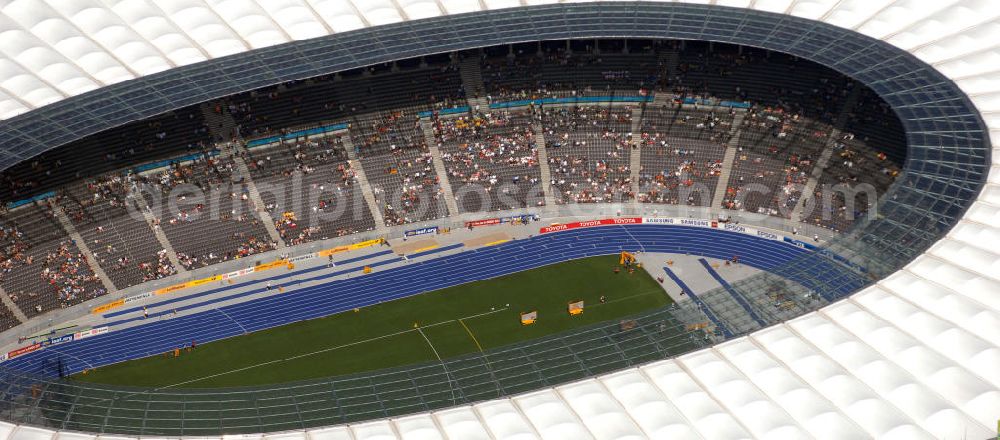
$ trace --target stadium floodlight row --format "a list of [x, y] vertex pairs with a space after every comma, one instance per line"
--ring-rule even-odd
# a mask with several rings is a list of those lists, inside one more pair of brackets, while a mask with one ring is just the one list
[[[904, 1], [848, 2], [814, 1], [742, 2], [757, 8], [776, 8], [777, 13], [719, 6], [652, 2], [574, 3], [495, 10], [380, 26], [250, 52], [170, 70], [65, 99], [2, 122], [5, 168], [41, 151], [132, 119], [266, 85], [390, 59], [492, 44], [550, 38], [589, 38], [626, 35], [650, 38], [697, 39], [751, 45], [794, 54], [829, 66], [870, 86], [893, 107], [906, 129], [909, 147], [906, 169], [880, 210], [882, 216], [830, 245], [833, 252], [872, 263], [878, 283], [826, 308], [698, 352], [544, 390], [435, 412], [344, 426], [272, 435], [284, 438], [506, 438], [521, 434], [528, 438], [698, 437], [709, 438], [981, 438], [993, 434], [1000, 405], [1000, 280], [997, 264], [1000, 255], [988, 245], [999, 237], [1000, 183], [990, 169], [997, 160], [991, 149], [999, 82], [991, 62], [996, 56], [996, 18], [989, 2], [968, 0], [926, 6]], [[53, 431], [5, 424], [7, 438], [52, 438]], [[286, 62], [303, 53], [308, 63]], [[355, 8], [354, 17], [369, 17]]]

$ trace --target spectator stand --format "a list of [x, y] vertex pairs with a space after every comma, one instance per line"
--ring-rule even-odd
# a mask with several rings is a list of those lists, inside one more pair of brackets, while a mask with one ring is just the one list
[[505, 54], [496, 56], [488, 51], [484, 50], [481, 67], [481, 75], [489, 102], [504, 102], [539, 97], [543, 93], [541, 66], [544, 57], [533, 55], [527, 55], [516, 57]]
[[234, 172], [234, 163], [231, 157], [220, 155], [217, 149], [197, 155], [189, 161], [170, 164], [167, 168], [160, 168], [140, 174], [140, 189], [158, 224], [172, 244], [182, 265], [189, 270], [233, 259], [241, 258], [276, 248], [277, 244], [270, 241], [267, 232], [255, 214], [255, 210], [241, 177]]
[[312, 241], [344, 236], [375, 229], [375, 223], [370, 211], [364, 202], [356, 174], [348, 158], [343, 141], [346, 129], [308, 135], [248, 149], [242, 153], [248, 165], [251, 177], [259, 190], [265, 207], [286, 246], [293, 246]]
[[[142, 121], [132, 122], [60, 147], [4, 171], [0, 183], [0, 200], [8, 201], [22, 199], [46, 192], [85, 178], [127, 168], [134, 164], [152, 161], [198, 151], [211, 143], [211, 138], [198, 106], [190, 106]], [[88, 154], [79, 154], [82, 150]]]
[[434, 139], [439, 145], [441, 159], [447, 171], [447, 178], [457, 199], [459, 209], [463, 213], [509, 210], [531, 206], [544, 206], [544, 199], [540, 193], [541, 181], [533, 122], [534, 118], [531, 108], [521, 108], [509, 110], [492, 110], [459, 117], [438, 117], [433, 120]]
[[[900, 159], [891, 155], [906, 145], [896, 120], [875, 124], [891, 115], [873, 92], [863, 89], [853, 106], [842, 92], [854, 90], [846, 80], [828, 78], [828, 72], [780, 55], [746, 50], [732, 66], [716, 71], [732, 54], [707, 55], [698, 68], [688, 59], [694, 48], [672, 52], [641, 50], [625, 54], [621, 48], [600, 48], [599, 53], [575, 46], [568, 52], [538, 44], [543, 49], [501, 56], [504, 68], [527, 66], [528, 82], [485, 66], [499, 57], [484, 55], [483, 76], [496, 82], [521, 80], [526, 86], [521, 90], [511, 87], [494, 95], [487, 118], [516, 121], [504, 126], [488, 122], [483, 129], [468, 136], [505, 141], [531, 155], [520, 156], [517, 164], [491, 160], [486, 148], [474, 155], [454, 140], [444, 154], [468, 156], [446, 166], [444, 174], [431, 167], [430, 145], [421, 145], [417, 123], [392, 116], [436, 109], [443, 115], [463, 92], [456, 79], [462, 77], [446, 55], [422, 66], [400, 62], [282, 86], [257, 93], [253, 106], [224, 106], [244, 123], [248, 114], [254, 120], [244, 128], [288, 126], [350, 115], [354, 118], [349, 136], [338, 135], [331, 148], [350, 157], [357, 145], [358, 165], [335, 153], [324, 163], [325, 141], [294, 135], [295, 130], [279, 130], [278, 140], [293, 134], [284, 144], [260, 148], [283, 149], [273, 157], [292, 157], [284, 166], [300, 172], [303, 188], [333, 182], [340, 189], [368, 186], [359, 177], [365, 169], [388, 183], [378, 187], [381, 207], [354, 218], [322, 224], [318, 233], [291, 226], [275, 205], [269, 215], [284, 225], [282, 244], [306, 246], [347, 233], [365, 234], [370, 226], [452, 224], [441, 202], [422, 214], [414, 208], [412, 194], [426, 193], [431, 200], [442, 198], [440, 177], [481, 172], [477, 179], [526, 182], [550, 172], [549, 184], [563, 182], [558, 194], [587, 202], [624, 200], [637, 192], [617, 186], [622, 182], [635, 183], [633, 157], [639, 158], [639, 183], [646, 185], [674, 170], [700, 172], [694, 182], [723, 182], [726, 208], [771, 214], [802, 201], [789, 185], [801, 185], [803, 176], [818, 175], [817, 186], [840, 183], [871, 183], [882, 190], [892, 184]], [[8, 196], [19, 198], [65, 184], [56, 200], [117, 288], [157, 281], [172, 270], [184, 270], [274, 249], [258, 221], [234, 215], [253, 211], [229, 158], [185, 160], [169, 165], [165, 184], [159, 171], [136, 167], [134, 179], [141, 184], [158, 183], [161, 194], [187, 182], [224, 195], [219, 219], [199, 226], [186, 221], [198, 207], [156, 221], [165, 232], [159, 246], [148, 236], [149, 228], [122, 214], [122, 191], [112, 174], [66, 185], [70, 177], [129, 164], [187, 153], [201, 156], [207, 137], [199, 111], [179, 110], [148, 121], [134, 123], [79, 144], [104, 158], [71, 164], [55, 152], [4, 174]], [[706, 109], [683, 106], [672, 116], [652, 114], [649, 108], [642, 117], [608, 123], [597, 114], [631, 104], [608, 102], [637, 97], [637, 88], [664, 71], [677, 72], [674, 93], [657, 93], [657, 100], [751, 99], [759, 105], [738, 125], [727, 113], [701, 118]], [[693, 163], [645, 154], [632, 156], [626, 142], [629, 132], [664, 131], [668, 144], [680, 143], [696, 157]], [[814, 173], [822, 134], [830, 135], [837, 104], [851, 109], [843, 134], [821, 174]], [[848, 229], [846, 200], [835, 197], [828, 222], [816, 210], [802, 222], [839, 232]], [[5, 248], [50, 255], [39, 249], [51, 240], [55, 264], [81, 254], [79, 245], [71, 243], [60, 251], [66, 236]], [[729, 179], [718, 179], [717, 153], [731, 131], [722, 130], [727, 123], [737, 126], [733, 172]], [[538, 121], [508, 116], [523, 112], [523, 104], [498, 99], [546, 99], [535, 103], [548, 112]], [[786, 202], [742, 191], [751, 182], [760, 182], [788, 195]], [[165, 262], [158, 247], [176, 241], [185, 264]], [[756, 86], [775, 76], [789, 78], [789, 84], [778, 89]], [[398, 188], [408, 196], [396, 204], [386, 197], [386, 187]], [[655, 200], [640, 192], [639, 198], [662, 210], [658, 203], [685, 203], [665, 197]], [[641, 59], [628, 75], [603, 74]], [[577, 125], [571, 130], [561, 126], [560, 112], [568, 112]], [[18, 219], [18, 211], [40, 209], [31, 203], [4, 215], [3, 220]], [[576, 174], [554, 172], [564, 162], [577, 165]], [[265, 176], [254, 170], [248, 176], [279, 182], [285, 174]], [[859, 199], [855, 214], [862, 214], [873, 201]], [[23, 304], [29, 290], [7, 290]], [[66, 305], [94, 295], [80, 289]], [[63, 306], [59, 297], [41, 305], [46, 310]], [[552, 153], [540, 164], [540, 151], [548, 144]], [[519, 199], [512, 207], [538, 208]], [[152, 207], [161, 211], [168, 202], [162, 199]], [[570, 143], [560, 141], [559, 131], [568, 133]], [[360, 203], [352, 191], [347, 206]], [[380, 221], [383, 208], [392, 217]], [[616, 207], [600, 207], [613, 214]], [[590, 110], [596, 116], [580, 118]], [[597, 122], [597, 128], [579, 122]]]
[[789, 218], [811, 173], [814, 163], [823, 150], [833, 127], [781, 108], [752, 109], [743, 120], [737, 144], [737, 151], [722, 208]]
[[[817, 205], [807, 216], [802, 217], [801, 221], [842, 233], [848, 231], [858, 219], [865, 217], [877, 205], [879, 196], [878, 191], [884, 191], [889, 188], [901, 172], [900, 166], [895, 163], [880, 149], [870, 147], [867, 142], [860, 140], [852, 133], [845, 133], [833, 141], [832, 156], [822, 171], [817, 184], [812, 192], [812, 197]], [[854, 194], [853, 190], [857, 191], [852, 204], [846, 199]], [[869, 138], [871, 143], [878, 142], [873, 138]], [[872, 190], [867, 193], [866, 186]]]
[[135, 176], [129, 173], [112, 173], [64, 187], [55, 200], [87, 245], [96, 261], [102, 268], [117, 289], [121, 289], [173, 275], [177, 272], [167, 255], [167, 250], [162, 248], [150, 227], [141, 216], [139, 209], [134, 203], [131, 192], [136, 182]]
[[[880, 196], [876, 191], [885, 191], [892, 185], [901, 172], [903, 159], [896, 152], [905, 150], [906, 140], [898, 120], [877, 96], [868, 89], [859, 89], [848, 105], [849, 111], [845, 112], [842, 124], [844, 128], [831, 143], [831, 156], [811, 193], [818, 206], [800, 221], [844, 233], [851, 228], [857, 220], [864, 217], [876, 206]], [[858, 195], [853, 201], [853, 209], [847, 202], [846, 198], [851, 194], [833, 190], [838, 184], [856, 189]], [[865, 194], [865, 185], [869, 185], [874, 194]], [[824, 200], [824, 192], [828, 199]]]
[[631, 124], [632, 111], [630, 105], [618, 106], [610, 104], [600, 106], [594, 105], [544, 106], [542, 110], [542, 120], [552, 184], [559, 192], [555, 203], [627, 203], [634, 198], [630, 181], [631, 175], [629, 168], [630, 160]]
[[[787, 111], [829, 124], [834, 122], [853, 85], [850, 80], [831, 69], [811, 63], [790, 55], [759, 49], [710, 44], [703, 42], [685, 42], [684, 49], [680, 51], [679, 66], [670, 83], [672, 92], [685, 96], [708, 97], [753, 102], [761, 107], [783, 108]], [[774, 78], [782, 78], [780, 85], [775, 85]]]
[[642, 89], [652, 89], [657, 83], [662, 72], [655, 46], [626, 48], [620, 42], [602, 41], [596, 45], [592, 42], [583, 40], [570, 42], [546, 42], [515, 45], [484, 49], [480, 66], [485, 87], [490, 103], [534, 99], [565, 97], [635, 95]]
[[412, 106], [431, 108], [444, 108], [464, 103], [464, 92], [457, 65], [452, 62], [449, 53], [425, 57], [418, 61], [409, 60], [386, 63], [284, 84], [235, 96], [227, 102], [226, 107], [240, 126], [243, 136], [248, 137], [275, 132], [283, 128], [321, 120], [340, 120], [364, 113], [374, 113]]
[[0, 302], [2, 302], [4, 307], [0, 307], [0, 331], [5, 331], [15, 327], [21, 324], [29, 321], [29, 319], [24, 313], [11, 299], [0, 285]]
[[695, 105], [676, 105], [671, 107], [662, 106], [656, 107], [647, 106], [643, 116], [638, 142], [641, 150], [640, 192], [639, 201], [646, 203], [684, 204], [698, 206], [708, 206], [712, 201], [719, 177], [724, 172], [724, 157], [734, 129], [733, 124], [738, 110], [719, 107], [703, 107]]
[[385, 222], [386, 226], [398, 225], [441, 218], [448, 215], [437, 174], [434, 169], [429, 149], [425, 142], [416, 108], [406, 108], [399, 110], [367, 114], [356, 117], [349, 131], [354, 146]]
[[549, 89], [554, 90], [556, 96], [611, 96], [636, 95], [640, 89], [651, 89], [656, 83], [658, 75], [656, 54], [650, 51], [623, 53], [619, 49], [612, 51], [601, 51], [588, 50], [563, 53], [548, 59], [542, 66], [542, 76], [549, 80]]
[[[437, 117], [457, 117], [463, 114], [468, 114], [470, 107], [464, 106], [450, 109], [444, 109], [438, 112], [434, 111], [418, 112], [419, 124], [424, 137], [424, 141], [427, 146], [431, 156], [431, 160], [435, 173], [439, 176], [441, 193], [449, 216], [457, 216], [460, 212], [449, 178], [449, 174], [442, 159], [443, 155], [438, 141], [435, 136], [435, 123]], [[479, 104], [472, 104], [472, 108], [479, 108]], [[468, 63], [463, 60], [463, 65]]]
[[106, 294], [106, 290], [90, 269], [83, 255], [59, 223], [48, 204], [44, 202], [37, 202], [5, 212], [0, 229], [0, 244], [2, 251], [0, 262], [0, 285], [12, 301], [29, 319], [50, 310], [64, 308]]

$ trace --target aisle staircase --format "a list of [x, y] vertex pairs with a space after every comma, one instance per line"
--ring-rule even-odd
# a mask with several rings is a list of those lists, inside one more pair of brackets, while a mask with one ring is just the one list
[[350, 166], [354, 173], [362, 192], [362, 194], [373, 216], [375, 223], [376, 230], [383, 235], [388, 234], [388, 229], [385, 223], [384, 216], [376, 197], [367, 177], [364, 169], [357, 156], [357, 152], [352, 138], [349, 134], [341, 138], [347, 154]]
[[860, 95], [861, 86], [855, 86], [845, 100], [844, 105], [833, 124], [833, 128], [828, 136], [825, 147], [817, 160], [797, 202], [791, 214], [791, 220], [796, 223], [801, 221], [803, 216], [803, 210], [808, 199], [812, 198], [822, 174], [827, 167], [834, 150], [836, 143], [841, 139], [842, 131], [846, 124], [851, 111], [855, 107]]
[[187, 269], [182, 265], [176, 252], [162, 228], [157, 224], [157, 220], [144, 201], [141, 203], [136, 199], [134, 195], [130, 195], [127, 203], [131, 203], [136, 205], [138, 210], [142, 215], [146, 223], [151, 229], [161, 248], [165, 250], [167, 258], [179, 274], [187, 273]]
[[486, 97], [486, 92], [482, 77], [481, 66], [478, 57], [467, 57], [460, 62], [460, 74], [468, 103], [470, 107], [474, 112], [477, 108], [483, 112], [489, 108], [489, 103]]
[[271, 240], [276, 243], [279, 249], [284, 249], [286, 245], [276, 228], [275, 222], [268, 211], [258, 189], [251, 176], [248, 166], [243, 158], [239, 153], [242, 147], [234, 143], [229, 143], [223, 145], [223, 154], [231, 157], [238, 171], [243, 178], [243, 182], [246, 186], [248, 194], [254, 206], [254, 209], [266, 230]]
[[640, 107], [632, 107], [631, 124], [632, 147], [630, 150], [630, 181], [632, 193], [635, 197], [634, 202], [639, 204], [639, 192], [641, 189], [639, 186], [641, 167], [641, 123], [646, 104], [644, 102]]
[[0, 300], [17, 320], [20, 324], [29, 320], [20, 308], [19, 308], [7, 294], [0, 285]]
[[726, 195], [726, 191], [731, 174], [733, 165], [738, 151], [738, 147], [740, 128], [747, 113], [744, 111], [740, 111], [735, 114], [730, 132], [730, 139], [726, 147], [721, 170], [715, 189], [711, 206], [713, 210], [717, 210], [722, 209], [722, 205]]
[[544, 197], [545, 206], [549, 209], [554, 209], [557, 200], [555, 196], [548, 159], [546, 145], [542, 126], [540, 122], [535, 122], [532, 127], [535, 137], [536, 148]]
[[453, 191], [446, 168], [443, 162], [442, 156], [435, 137], [431, 118], [420, 118], [420, 125], [424, 136], [425, 142], [431, 154], [432, 162], [439, 180], [439, 184], [450, 216], [457, 216], [460, 212]]
[[94, 257], [95, 254], [90, 249], [87, 242], [82, 237], [76, 229], [62, 207], [57, 203], [51, 203], [50, 206], [55, 216], [64, 229], [77, 246], [79, 250], [85, 257], [84, 259], [93, 273], [97, 276], [103, 286], [109, 293], [116, 292], [116, 287], [100, 266]]
[[[205, 123], [208, 128], [213, 140], [217, 142], [227, 142], [231, 141], [237, 136], [236, 129], [237, 124], [235, 120], [229, 112], [225, 104], [221, 102], [205, 102], [200, 105], [200, 110], [203, 116]], [[219, 108], [221, 109], [221, 113], [215, 111], [215, 104], [219, 104]]]

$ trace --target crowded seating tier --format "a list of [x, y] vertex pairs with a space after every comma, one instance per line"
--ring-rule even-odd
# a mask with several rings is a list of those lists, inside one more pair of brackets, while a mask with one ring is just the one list
[[266, 208], [286, 245], [292, 246], [312, 241], [344, 236], [374, 229], [375, 225], [373, 217], [363, 198], [355, 171], [351, 167], [341, 136], [329, 136], [316, 139], [303, 139], [270, 147], [246, 151], [246, 159], [253, 179], [260, 193]]
[[448, 177], [461, 212], [475, 212], [504, 210], [544, 205], [539, 165], [534, 131], [532, 127], [534, 119], [530, 111], [493, 111], [488, 113], [479, 113], [472, 116], [436, 120], [434, 129]]
[[640, 202], [705, 205], [711, 201], [721, 172], [724, 154], [733, 130], [734, 109], [710, 109], [697, 110], [678, 108], [657, 108], [647, 107], [644, 112], [638, 144], [641, 149], [641, 166], [638, 197]]
[[544, 109], [542, 123], [544, 131], [550, 171], [552, 178], [551, 186], [560, 192], [554, 196], [557, 204], [576, 203], [626, 202], [635, 198], [632, 188], [630, 167], [632, 108], [627, 106], [621, 107], [577, 106], [573, 107], [550, 107]]
[[57, 202], [72, 222], [99, 264], [105, 271], [115, 287], [121, 289], [175, 274], [176, 270], [170, 262], [165, 249], [159, 243], [131, 195], [137, 181], [134, 176], [127, 174], [110, 174], [66, 187], [60, 193]]
[[172, 165], [167, 169], [142, 176], [139, 186], [147, 208], [154, 216], [154, 228], [161, 228], [177, 253], [180, 263], [187, 269], [194, 269], [275, 249], [278, 245], [272, 242], [260, 221], [243, 177], [237, 172], [232, 158], [211, 150], [194, 161]]
[[[348, 131], [253, 148], [212, 146], [228, 136], [211, 132], [196, 105], [88, 137], [3, 172], [0, 197], [8, 203], [56, 190], [47, 200], [8, 207], [0, 216], [2, 253], [1, 287], [29, 317], [108, 293], [87, 264], [87, 257], [101, 266], [117, 290], [177, 273], [156, 235], [162, 229], [184, 269], [194, 269], [275, 249], [259, 211], [269, 216], [286, 246], [374, 230], [377, 225], [362, 193], [358, 173], [363, 170], [388, 227], [443, 217], [449, 214], [418, 112], [466, 105], [457, 56], [445, 55], [407, 60], [254, 91], [209, 104], [221, 118], [232, 116], [245, 138], [286, 133], [299, 126], [346, 122]], [[705, 106], [679, 106], [658, 94], [656, 102], [632, 106], [600, 104], [500, 109], [473, 108], [462, 115], [429, 117], [443, 165], [461, 213], [477, 211], [484, 203], [460, 190], [468, 183], [484, 187], [490, 211], [541, 206], [545, 200], [534, 189], [554, 190], [556, 203], [639, 202], [707, 205], [713, 198], [728, 148], [736, 148], [722, 207], [788, 218], [801, 196], [816, 201], [824, 194], [800, 194], [802, 186], [819, 170], [817, 190], [837, 184], [871, 184], [881, 195], [900, 174], [907, 143], [899, 121], [873, 91], [860, 89], [852, 109], [842, 108], [856, 84], [829, 69], [780, 54], [699, 43], [620, 46], [601, 42], [598, 54], [584, 42], [547, 42], [478, 52], [486, 94], [493, 103], [535, 97], [636, 95], [650, 92], [746, 101], [750, 110]], [[845, 198], [834, 193], [831, 206], [810, 211], [801, 221], [844, 232], [877, 201], [859, 195], [852, 209]], [[83, 255], [53, 213], [49, 203], [62, 209], [93, 255]], [[544, 136], [551, 182], [541, 182], [537, 134]], [[185, 160], [152, 170], [130, 171], [138, 164], [184, 156]], [[263, 206], [256, 206], [247, 188], [248, 177], [260, 188]], [[16, 325], [16, 319], [0, 306], [0, 330]], [[239, 154], [249, 166], [249, 176], [243, 175], [231, 154]], [[848, 113], [836, 139], [831, 139], [837, 115]], [[832, 150], [823, 170], [813, 169], [826, 148]], [[681, 188], [705, 187], [706, 193], [681, 195]], [[632, 155], [639, 153], [640, 170], [632, 170]], [[740, 125], [733, 127], [738, 112], [744, 112]]]
[[439, 179], [433, 165], [431, 155], [414, 108], [371, 114], [355, 118], [351, 131], [352, 141], [373, 191], [387, 227], [445, 217], [448, 212], [443, 200]]
[[[62, 228], [48, 204], [40, 203], [22, 207], [3, 216], [0, 242], [2, 246], [2, 271], [0, 275], [0, 284], [11, 300], [30, 318], [50, 310], [70, 306], [107, 293], [89, 267], [86, 258]], [[9, 327], [17, 321], [2, 323]]]

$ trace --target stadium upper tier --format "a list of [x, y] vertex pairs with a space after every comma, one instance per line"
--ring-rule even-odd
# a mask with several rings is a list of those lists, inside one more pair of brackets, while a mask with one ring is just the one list
[[[986, 1], [942, 2], [931, 7], [887, 0], [871, 2], [760, 1], [739, 5], [782, 12], [786, 15], [717, 6], [651, 2], [547, 5], [388, 24], [174, 69], [66, 99], [3, 122], [7, 199], [58, 188], [54, 204], [32, 202], [8, 215], [25, 217], [18, 228], [5, 228], [14, 262], [32, 268], [7, 274], [52, 286], [57, 296], [30, 296], [7, 303], [12, 323], [59, 303], [116, 290], [115, 283], [167, 276], [230, 258], [287, 250], [289, 246], [343, 234], [376, 235], [395, 225], [459, 219], [473, 201], [455, 187], [455, 181], [485, 181], [480, 199], [499, 205], [550, 207], [596, 202], [634, 213], [644, 202], [680, 206], [707, 203], [711, 215], [748, 212], [841, 230], [851, 225], [834, 214], [852, 210], [834, 195], [829, 202], [830, 221], [813, 208], [823, 184], [859, 181], [890, 191], [858, 199], [880, 211], [799, 264], [798, 271], [837, 254], [870, 282], [892, 276], [847, 301], [716, 349], [642, 368], [627, 384], [603, 377], [602, 392], [581, 392], [617, 403], [600, 412], [579, 393], [586, 383], [437, 414], [330, 430], [332, 436], [398, 435], [419, 427], [445, 431], [471, 412], [486, 432], [532, 431], [544, 438], [572, 431], [582, 438], [628, 432], [649, 436], [654, 429], [624, 387], [655, 384], [681, 420], [677, 425], [706, 436], [803, 437], [852, 432], [861, 436], [912, 438], [987, 434], [998, 406], [998, 357], [995, 252], [984, 245], [996, 237], [996, 186], [988, 177], [994, 88], [995, 9]], [[299, 216], [256, 187], [257, 176], [335, 192], [356, 207], [346, 221], [298, 230]], [[151, 233], [163, 249], [108, 245], [97, 237], [93, 247], [144, 255], [109, 273], [92, 257], [91, 239], [73, 225], [88, 220], [97, 235], [107, 231], [83, 211], [93, 208], [105, 219], [133, 205], [141, 218], [114, 235], [125, 243]], [[61, 161], [58, 150], [32, 164], [27, 158], [122, 124], [158, 115], [159, 122], [138, 122], [124, 128], [147, 140], [140, 148], [97, 142], [98, 161]], [[98, 176], [141, 161], [149, 152], [193, 155], [166, 173], [91, 183], [84, 193], [94, 200], [72, 199], [71, 180]], [[299, 122], [322, 122], [325, 140], [281, 145], [226, 143], [238, 126], [242, 136], [292, 127]], [[179, 200], [165, 195], [182, 186], [216, 195], [219, 216], [203, 219], [189, 211], [167, 219], [157, 209]], [[383, 100], [383, 85], [432, 84], [434, 88]], [[767, 363], [797, 383], [768, 383], [752, 371]], [[543, 190], [521, 200], [511, 190], [537, 178]], [[815, 432], [816, 416], [836, 414], [835, 429]], [[507, 54], [466, 49], [495, 43], [513, 43]], [[531, 40], [568, 38], [566, 53]], [[120, 190], [133, 184], [144, 187], [142, 198], [121, 198]], [[339, 85], [351, 92], [327, 102], [314, 101]], [[828, 66], [851, 80], [814, 65], [765, 50], [787, 53]], [[531, 111], [509, 106], [512, 99], [536, 99]], [[771, 361], [751, 365], [735, 356], [739, 351]], [[594, 425], [587, 415], [619, 417], [607, 426]], [[781, 389], [804, 389], [809, 397], [783, 398]], [[743, 288], [760, 292], [771, 279], [766, 276]], [[306, 181], [313, 169], [331, 176], [326, 182]], [[707, 40], [716, 43], [655, 43], [660, 39]], [[727, 50], [722, 43], [747, 44], [763, 49]], [[643, 37], [626, 43], [599, 39], [624, 35]], [[284, 82], [263, 94], [238, 93]], [[762, 196], [758, 188], [777, 188], [777, 197]], [[335, 206], [319, 197], [315, 209]], [[438, 111], [421, 119], [412, 116], [431, 109]], [[670, 106], [675, 96], [690, 105]], [[418, 56], [409, 65], [392, 61]], [[621, 68], [638, 59], [636, 71]]]
[[[459, 215], [486, 216], [498, 211], [582, 203], [673, 205], [709, 208], [725, 215], [759, 214], [840, 232], [866, 216], [899, 174], [906, 148], [900, 123], [874, 92], [829, 69], [787, 55], [737, 46], [693, 42], [638, 40], [542, 41], [408, 60], [245, 93], [91, 136], [7, 170], [2, 181], [10, 210], [2, 215], [5, 272], [0, 284], [20, 311], [7, 316], [2, 327], [11, 328], [20, 313], [29, 318], [147, 282], [286, 247]], [[468, 106], [466, 89], [481, 90], [483, 102]]]

